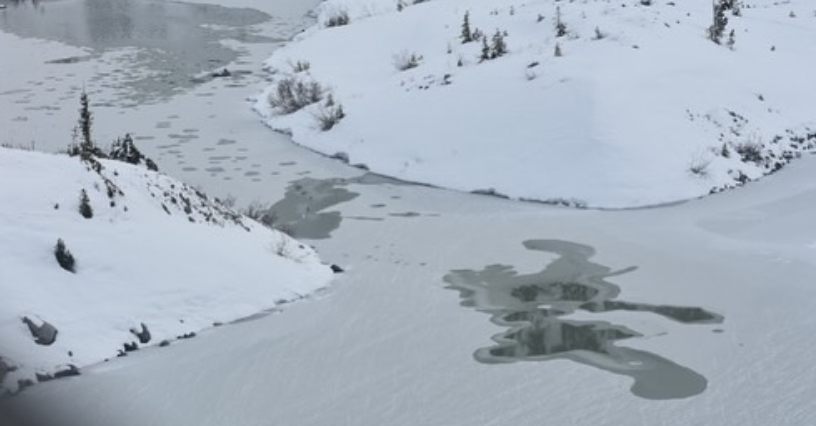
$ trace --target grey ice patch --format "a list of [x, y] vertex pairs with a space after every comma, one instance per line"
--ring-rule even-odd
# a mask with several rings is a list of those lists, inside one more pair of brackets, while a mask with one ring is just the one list
[[555, 359], [567, 359], [617, 374], [627, 375], [635, 380], [630, 390], [636, 395], [648, 399], [664, 399], [687, 398], [701, 393], [707, 388], [707, 381], [702, 375], [655, 354], [615, 345], [620, 340], [641, 337], [636, 331], [603, 321], [566, 320], [561, 318], [577, 311], [604, 312], [618, 310], [649, 312], [686, 324], [703, 324], [722, 323], [723, 317], [696, 307], [683, 307], [634, 303], [617, 300], [621, 289], [606, 278], [634, 271], [634, 267], [616, 271], [588, 260], [596, 253], [592, 247], [570, 242], [555, 240], [529, 240], [524, 242], [526, 249], [551, 253], [560, 256], [538, 273], [519, 275], [511, 265], [490, 265], [481, 270], [453, 270], [443, 278], [449, 288], [459, 290], [462, 305], [491, 315], [491, 322], [509, 329], [493, 338], [497, 345], [478, 349], [473, 356], [480, 362], [494, 364], [521, 361], [543, 361]]
[[284, 198], [270, 207], [269, 212], [273, 219], [274, 226], [280, 226], [293, 236], [312, 239], [324, 239], [330, 237], [331, 232], [339, 228], [342, 219], [339, 211], [323, 212], [327, 208], [356, 198], [359, 194], [340, 187], [348, 184], [346, 179], [330, 179], [320, 180], [309, 178], [302, 178], [291, 183], [287, 188]]

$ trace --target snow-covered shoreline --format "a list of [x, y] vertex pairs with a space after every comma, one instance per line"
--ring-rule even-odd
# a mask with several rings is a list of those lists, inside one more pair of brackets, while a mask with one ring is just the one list
[[[0, 269], [0, 339], [4, 363], [15, 371], [4, 371], [3, 387], [13, 390], [20, 385], [97, 363], [142, 346], [162, 344], [222, 324], [257, 314], [325, 287], [333, 275], [328, 266], [322, 263], [313, 249], [236, 213], [197, 190], [167, 176], [121, 162], [102, 160], [99, 173], [75, 157], [0, 148], [0, 198], [7, 200], [0, 214], [0, 258], [2, 262]], [[54, 247], [60, 239], [75, 260], [72, 273], [56, 262]], [[57, 330], [37, 341], [25, 322], [26, 317], [36, 328], [47, 322]], [[91, 217], [85, 218], [80, 211], [82, 194], [86, 193]]]
[[[396, 3], [353, 0], [328, 0], [318, 8], [318, 24], [272, 55], [267, 62], [275, 81], [257, 100], [256, 108], [272, 128], [291, 133], [295, 142], [330, 156], [338, 153], [381, 174], [458, 190], [495, 192], [514, 198], [584, 206], [617, 208], [660, 204], [694, 198], [760, 178], [816, 147], [816, 125], [808, 99], [816, 94], [816, 86], [808, 76], [807, 58], [816, 57], [816, 47], [808, 42], [816, 32], [816, 21], [804, 1], [778, 5], [766, 0], [741, 10], [740, 16], [731, 16], [727, 30], [735, 30], [735, 47], [715, 44], [704, 36], [712, 14], [709, 3], [610, 4], [603, 2], [562, 3], [545, 0], [531, 2], [433, 1], [397, 8]], [[325, 91], [323, 100], [292, 114], [282, 114], [267, 102], [286, 78], [306, 83], [317, 82]], [[467, 11], [471, 28], [489, 36], [506, 32], [507, 54], [492, 60], [480, 60], [481, 42], [461, 43], [461, 24]], [[325, 113], [327, 92], [346, 114], [330, 131], [321, 131], [314, 117]], [[348, 15], [349, 25], [324, 28], [326, 21], [340, 14]], [[555, 26], [559, 20], [566, 25], [566, 35], [558, 38]], [[556, 44], [563, 56], [553, 54]]]

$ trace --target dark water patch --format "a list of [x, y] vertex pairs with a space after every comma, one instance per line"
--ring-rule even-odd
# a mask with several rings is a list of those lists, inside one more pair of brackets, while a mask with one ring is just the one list
[[303, 238], [318, 239], [329, 238], [332, 231], [338, 229], [342, 219], [340, 213], [335, 211], [325, 212], [324, 210], [330, 207], [356, 198], [359, 194], [343, 188], [348, 182], [343, 179], [330, 179], [320, 180], [308, 178], [303, 178], [290, 183], [286, 190], [284, 198], [271, 206], [269, 212], [271, 220], [275, 226], [285, 228], [290, 235]]
[[344, 219], [354, 220], [365, 221], [384, 221], [384, 218], [380, 217], [359, 216], [345, 216]]
[[59, 58], [57, 59], [46, 61], [47, 64], [73, 64], [89, 60], [93, 57], [89, 56], [73, 56], [71, 57]]
[[594, 248], [576, 243], [556, 240], [528, 240], [523, 243], [526, 249], [556, 254], [557, 258], [546, 266], [542, 272], [520, 275], [509, 265], [490, 265], [480, 270], [455, 270], [443, 277], [448, 287], [460, 292], [461, 305], [490, 314], [492, 322], [509, 329], [493, 338], [497, 345], [476, 350], [474, 357], [480, 362], [493, 364], [523, 361], [544, 361], [554, 359], [568, 359], [614, 373], [629, 376], [635, 380], [630, 391], [641, 397], [651, 399], [687, 398], [704, 392], [708, 381], [698, 373], [655, 354], [615, 345], [620, 340], [642, 337], [639, 333], [625, 327], [601, 321], [566, 320], [562, 317], [580, 310], [591, 312], [629, 311], [653, 313], [686, 324], [702, 324], [721, 323], [724, 317], [700, 308], [636, 303], [619, 300], [620, 288], [606, 279], [633, 271], [633, 267], [615, 271], [589, 260], [595, 253]]
[[[0, 29], [20, 37], [53, 40], [93, 50], [92, 56], [98, 56], [110, 49], [137, 48], [136, 54], [126, 56], [128, 63], [126, 70], [147, 69], [148, 73], [123, 72], [111, 78], [122, 84], [123, 92], [132, 99], [138, 99], [140, 103], [161, 100], [197, 85], [190, 77], [225, 66], [238, 58], [240, 52], [222, 45], [221, 40], [233, 40], [243, 43], [267, 43], [275, 40], [259, 35], [259, 31], [251, 26], [266, 22], [272, 18], [268, 14], [252, 9], [228, 8], [216, 5], [148, 0], [135, 1], [125, 0], [56, 0], [31, 2], [14, 1], [3, 11], [4, 19], [0, 20]], [[59, 63], [72, 63], [73, 58], [58, 58]]]
[[[294, 237], [314, 239], [322, 239], [329, 238], [332, 232], [340, 227], [342, 217], [338, 211], [325, 212], [327, 208], [354, 199], [360, 194], [349, 190], [344, 187], [354, 184], [361, 185], [411, 185], [413, 184], [371, 173], [367, 173], [353, 178], [316, 179], [305, 177], [291, 182], [286, 191], [284, 198], [271, 206], [268, 211], [269, 220]], [[416, 212], [396, 213], [396, 216], [411, 217], [420, 216]], [[295, 161], [286, 161], [278, 164], [285, 166], [295, 165]], [[279, 173], [274, 171], [270, 175], [276, 175]]]
[[421, 214], [417, 212], [409, 211], [410, 212], [390, 213], [389, 212], [389, 216], [394, 217], [413, 218], [421, 216]]

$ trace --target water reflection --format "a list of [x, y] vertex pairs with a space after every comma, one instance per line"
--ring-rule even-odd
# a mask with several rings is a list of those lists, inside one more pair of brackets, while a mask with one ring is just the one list
[[614, 342], [642, 335], [625, 327], [601, 321], [565, 320], [564, 316], [577, 311], [604, 312], [619, 310], [650, 312], [685, 324], [720, 323], [723, 317], [700, 308], [645, 304], [614, 300], [620, 293], [619, 287], [609, 282], [607, 278], [632, 271], [634, 267], [616, 271], [588, 260], [596, 253], [591, 247], [559, 240], [530, 240], [523, 243], [527, 249], [553, 253], [560, 256], [539, 273], [520, 275], [509, 265], [490, 265], [479, 271], [455, 270], [444, 277], [450, 288], [458, 290], [462, 299], [461, 305], [492, 314], [492, 321], [510, 329], [494, 337], [495, 346], [478, 349], [474, 356], [479, 362], [494, 363], [565, 358], [618, 374], [630, 376], [635, 380], [631, 390], [636, 395], [651, 399], [686, 398], [703, 392], [707, 385], [706, 379], [694, 371], [652, 353], [617, 346]]
[[[137, 48], [139, 53], [132, 56], [130, 67], [125, 65], [120, 78], [120, 84], [133, 84], [137, 86], [131, 92], [142, 100], [191, 87], [200, 82], [196, 77], [229, 64], [238, 57], [238, 52], [223, 45], [224, 40], [235, 40], [245, 43], [275, 41], [269, 38], [260, 36], [252, 26], [272, 19], [268, 14], [252, 9], [226, 8], [222, 6], [148, 0], [69, 0], [35, 1], [7, 0], [10, 6], [0, 15], [0, 29], [22, 37], [54, 40], [80, 47], [90, 48], [96, 55], [110, 49]], [[148, 73], [140, 78], [130, 75], [137, 68], [145, 68]]]

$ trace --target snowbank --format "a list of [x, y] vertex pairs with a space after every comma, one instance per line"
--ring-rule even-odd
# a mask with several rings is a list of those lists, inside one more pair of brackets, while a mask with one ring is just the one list
[[[364, 163], [375, 172], [461, 190], [490, 190], [516, 198], [604, 207], [649, 205], [696, 197], [762, 177], [816, 146], [815, 83], [810, 74], [816, 53], [816, 19], [809, 1], [776, 2], [761, 0], [742, 7], [738, 16], [727, 10], [728, 23], [720, 45], [705, 35], [712, 22], [711, 2], [628, 2], [586, 1], [578, 2], [461, 0], [410, 2], [358, 0], [329, 0], [320, 6], [318, 24], [267, 60], [275, 80], [255, 105], [272, 128], [292, 133], [295, 142], [329, 155], [344, 152], [352, 163]], [[279, 82], [287, 78], [319, 83], [343, 109], [345, 117], [328, 131], [322, 131], [314, 119], [328, 110], [324, 100], [288, 115], [269, 105], [269, 95], [276, 95]], [[490, 50], [497, 33], [503, 37], [508, 53], [482, 61], [483, 42], [462, 43], [462, 26], [467, 12], [471, 31], [479, 30], [486, 36]], [[331, 20], [347, 16], [349, 25], [325, 27]], [[566, 31], [559, 38], [556, 27], [560, 21]]]
[[[332, 274], [312, 249], [237, 214], [193, 188], [158, 173], [124, 163], [103, 160], [98, 172], [80, 158], [0, 148], [0, 313], [0, 354], [4, 364], [17, 370], [0, 372], [4, 387], [15, 389], [19, 380], [45, 379], [57, 372], [68, 374], [74, 369], [114, 357], [128, 346], [154, 345], [269, 309], [282, 302], [298, 299], [326, 285]], [[74, 259], [74, 273], [60, 267], [54, 254], [58, 240], [62, 240]], [[80, 212], [82, 190], [86, 192], [92, 216], [86, 219]], [[46, 330], [37, 343], [33, 334], [47, 323], [56, 328], [56, 336]]]

